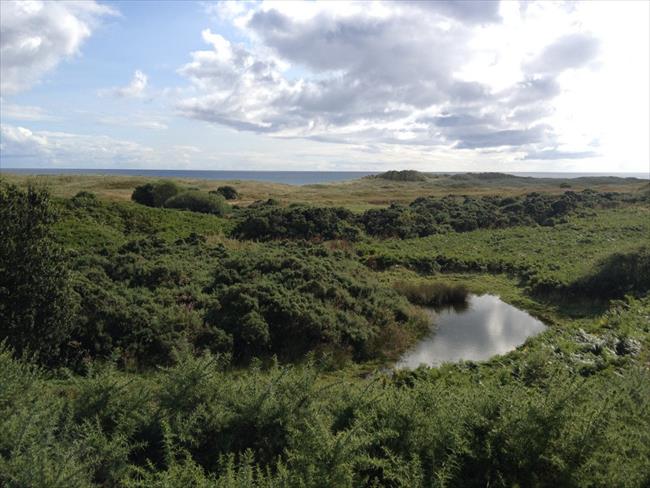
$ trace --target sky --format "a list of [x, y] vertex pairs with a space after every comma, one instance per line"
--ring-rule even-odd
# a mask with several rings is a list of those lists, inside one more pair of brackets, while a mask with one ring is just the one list
[[238, 170], [377, 171], [406, 168], [427, 171], [649, 172], [650, 164], [650, 1], [535, 2], [531, 1], [462, 1], [306, 2], [6, 1], [0, 3], [0, 168], [113, 168]]

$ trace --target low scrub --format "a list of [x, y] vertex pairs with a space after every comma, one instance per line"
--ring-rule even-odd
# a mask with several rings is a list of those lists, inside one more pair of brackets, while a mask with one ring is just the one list
[[218, 187], [215, 191], [211, 191], [210, 193], [214, 193], [223, 196], [227, 200], [236, 200], [240, 198], [238, 191], [232, 186], [227, 185]]
[[572, 292], [593, 297], [609, 299], [616, 298], [621, 298], [627, 294], [642, 296], [650, 291], [650, 248], [644, 247], [625, 253], [615, 253], [600, 261], [594, 272], [571, 284], [569, 288]]
[[189, 190], [172, 197], [165, 202], [165, 207], [170, 208], [179, 209], [222, 216], [228, 211], [228, 206], [222, 196], [211, 193], [206, 193], [196, 190]]
[[172, 181], [164, 180], [163, 181], [141, 185], [136, 187], [132, 194], [131, 199], [140, 204], [152, 207], [163, 207], [168, 200], [181, 192], [182, 188]]
[[394, 289], [404, 296], [413, 304], [424, 306], [438, 307], [450, 305], [464, 304], [467, 301], [468, 291], [464, 285], [441, 282], [421, 281], [399, 281], [394, 284]]
[[427, 179], [426, 175], [418, 171], [414, 170], [403, 170], [399, 171], [395, 170], [391, 170], [377, 175], [374, 177], [376, 178], [393, 181], [410, 182], [415, 182], [426, 181]]
[[360, 228], [354, 223], [355, 216], [351, 211], [341, 208], [298, 206], [282, 207], [268, 203], [246, 209], [243, 219], [237, 224], [232, 234], [238, 238], [260, 240], [285, 239], [299, 239], [319, 241], [335, 239], [353, 241], [358, 240], [362, 232]]

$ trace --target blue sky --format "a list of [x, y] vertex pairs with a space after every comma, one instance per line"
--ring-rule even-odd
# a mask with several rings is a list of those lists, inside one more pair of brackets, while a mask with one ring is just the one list
[[0, 163], [2, 167], [54, 167], [315, 170], [380, 170], [390, 168], [411, 168], [433, 171], [495, 170], [500, 171], [648, 171], [650, 119], [649, 83], [650, 7], [647, 2], [587, 2], [577, 3], [521, 2], [245, 2], [26, 2], [2, 1], [0, 63], [2, 69]]

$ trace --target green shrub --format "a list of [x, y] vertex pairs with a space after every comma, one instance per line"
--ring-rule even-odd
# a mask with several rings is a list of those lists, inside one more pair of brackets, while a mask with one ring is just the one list
[[281, 207], [268, 203], [250, 208], [245, 211], [243, 217], [233, 230], [233, 235], [245, 239], [267, 240], [276, 239], [330, 240], [337, 239], [355, 241], [361, 236], [361, 229], [353, 222], [355, 214], [344, 208], [317, 207], [301, 206]]
[[426, 175], [418, 171], [414, 170], [403, 170], [399, 171], [395, 170], [391, 170], [377, 175], [374, 177], [376, 178], [394, 181], [413, 182], [426, 181], [427, 179]]
[[603, 299], [620, 298], [627, 294], [642, 295], [650, 292], [650, 248], [644, 247], [625, 253], [614, 253], [598, 263], [594, 272], [576, 281], [568, 286], [569, 290], [573, 292]]
[[256, 356], [264, 357], [273, 354], [288, 360], [298, 359], [313, 349], [349, 349], [357, 360], [382, 355], [381, 347], [391, 347], [391, 337], [385, 337], [381, 345], [375, 347], [378, 338], [385, 331], [408, 334], [416, 320], [405, 301], [393, 291], [381, 286], [367, 275], [358, 264], [339, 255], [331, 257], [322, 250], [290, 247], [290, 250], [271, 250], [254, 254], [237, 254], [221, 262], [215, 273], [211, 291], [214, 301], [209, 307], [206, 316], [207, 323], [224, 331], [233, 338], [233, 354], [236, 360], [245, 361]]
[[196, 212], [212, 214], [222, 216], [228, 211], [228, 206], [222, 196], [209, 193], [204, 193], [200, 191], [193, 190], [183, 192], [169, 199], [165, 203], [165, 207], [192, 211]]
[[168, 200], [181, 192], [182, 188], [172, 181], [166, 180], [154, 183], [148, 183], [143, 185], [137, 186], [132, 194], [132, 200], [143, 205], [154, 207], [163, 207]]
[[216, 189], [216, 191], [209, 193], [214, 193], [218, 194], [222, 196], [227, 200], [235, 200], [240, 198], [238, 191], [234, 187], [226, 185], [227, 186], [221, 186]]
[[52, 226], [57, 216], [47, 191], [30, 187], [24, 192], [15, 186], [0, 183], [0, 277], [0, 342], [4, 340], [20, 354], [35, 354], [41, 362], [54, 363], [61, 360], [62, 347], [71, 337], [76, 304], [70, 285], [66, 255], [52, 239]]

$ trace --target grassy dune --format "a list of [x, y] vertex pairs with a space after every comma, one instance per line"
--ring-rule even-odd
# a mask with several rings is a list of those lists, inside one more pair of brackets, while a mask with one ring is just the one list
[[[501, 175], [481, 178], [468, 173], [468, 175], [430, 176], [424, 181], [405, 182], [385, 180], [378, 178], [364, 178], [342, 182], [306, 185], [292, 185], [241, 180], [223, 180], [173, 179], [179, 184], [209, 191], [226, 184], [235, 186], [241, 194], [241, 200], [232, 202], [245, 205], [257, 200], [272, 198], [284, 203], [300, 202], [328, 206], [344, 206], [354, 210], [385, 206], [393, 202], [407, 203], [420, 196], [442, 196], [450, 194], [475, 195], [519, 195], [530, 192], [561, 193], [567, 190], [579, 191], [589, 188], [600, 191], [635, 192], [647, 186], [647, 181], [631, 178], [603, 177], [589, 177], [563, 180], [551, 178], [542, 179]], [[45, 185], [53, 195], [68, 198], [83, 190], [94, 192], [101, 198], [114, 201], [128, 201], [135, 186], [152, 181], [150, 177], [94, 175], [24, 175], [4, 172], [0, 175], [7, 181], [22, 186], [30, 184]]]

